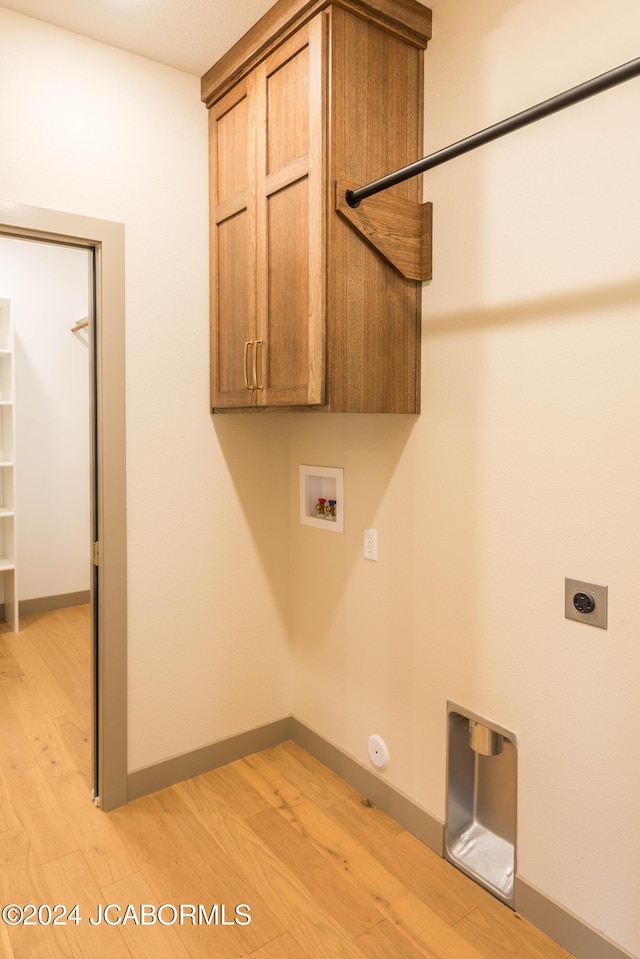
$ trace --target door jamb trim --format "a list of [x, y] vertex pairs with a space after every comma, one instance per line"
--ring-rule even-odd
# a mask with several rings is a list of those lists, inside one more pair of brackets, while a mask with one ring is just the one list
[[98, 523], [100, 534], [100, 565], [98, 569], [98, 633], [101, 638], [98, 665], [98, 763], [97, 774], [101, 809], [108, 810], [127, 803], [127, 607], [125, 374], [124, 224], [0, 200], [0, 235], [95, 249], [96, 273], [95, 349], [96, 353]]

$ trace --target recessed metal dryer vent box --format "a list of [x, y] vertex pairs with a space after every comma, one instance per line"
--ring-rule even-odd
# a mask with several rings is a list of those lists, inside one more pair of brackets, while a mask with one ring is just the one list
[[514, 885], [516, 866], [516, 849], [517, 751], [515, 734], [452, 703], [448, 703], [447, 794], [445, 832], [445, 858], [507, 905], [514, 909]]

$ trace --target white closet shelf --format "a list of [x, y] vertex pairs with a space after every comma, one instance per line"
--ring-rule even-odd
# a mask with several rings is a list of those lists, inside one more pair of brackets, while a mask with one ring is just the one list
[[17, 575], [16, 562], [15, 513], [13, 506], [15, 502], [15, 471], [14, 467], [15, 447], [15, 358], [13, 350], [14, 336], [11, 299], [0, 296], [0, 531], [2, 535], [1, 551], [11, 555], [0, 555], [0, 571], [4, 592], [4, 611], [7, 624], [16, 633], [19, 629]]

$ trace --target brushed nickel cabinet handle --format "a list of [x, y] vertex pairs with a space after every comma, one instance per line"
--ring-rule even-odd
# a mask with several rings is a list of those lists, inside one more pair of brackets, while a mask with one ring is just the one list
[[255, 347], [253, 357], [253, 381], [257, 390], [261, 391], [264, 389], [263, 385], [260, 385], [258, 381], [258, 372], [257, 368], [258, 352], [258, 346], [263, 346], [263, 339], [255, 340]]
[[[249, 383], [248, 366], [248, 356], [249, 348], [253, 346], [253, 341], [246, 341], [244, 347], [244, 376], [245, 386], [247, 390], [252, 391], [254, 390], [254, 386]], [[255, 351], [254, 353], [254, 381], [255, 379]]]

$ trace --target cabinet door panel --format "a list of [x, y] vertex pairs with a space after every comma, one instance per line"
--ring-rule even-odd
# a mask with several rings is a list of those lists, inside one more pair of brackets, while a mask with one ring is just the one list
[[310, 137], [309, 126], [311, 118], [309, 108], [309, 49], [306, 43], [292, 57], [267, 76], [267, 173], [273, 173], [295, 159], [309, 154]]
[[248, 187], [248, 163], [240, 158], [248, 158], [249, 142], [249, 108], [246, 95], [244, 95], [216, 120], [216, 181], [214, 185], [218, 205], [225, 202]]
[[231, 408], [255, 405], [255, 390], [247, 388], [247, 367], [249, 367], [249, 385], [253, 386], [250, 370], [252, 365], [256, 324], [256, 205], [255, 182], [255, 119], [252, 115], [252, 83], [244, 80], [210, 111], [211, 293], [211, 404], [213, 408]]
[[258, 287], [257, 312], [258, 336], [264, 342], [261, 349], [262, 389], [257, 396], [258, 405], [320, 405], [324, 400], [325, 299], [324, 280], [326, 221], [324, 201], [326, 166], [324, 133], [326, 93], [324, 54], [327, 17], [322, 13], [296, 33], [263, 64], [258, 86], [262, 114], [266, 118], [258, 133], [257, 152]]
[[248, 214], [246, 210], [217, 225], [217, 269], [218, 281], [211, 292], [216, 301], [217, 325], [217, 334], [213, 352], [214, 364], [215, 406], [233, 406], [251, 403], [253, 398], [245, 383], [246, 369], [253, 362], [252, 347], [247, 351], [245, 344], [252, 340], [255, 322], [254, 287], [247, 279], [253, 267], [250, 256], [251, 240]]
[[307, 391], [309, 343], [309, 254], [308, 231], [308, 178], [304, 178], [268, 198], [268, 310], [269, 322], [268, 349], [265, 353], [266, 385], [271, 394], [278, 390], [282, 402], [294, 402], [301, 392], [300, 400], [306, 403]]

